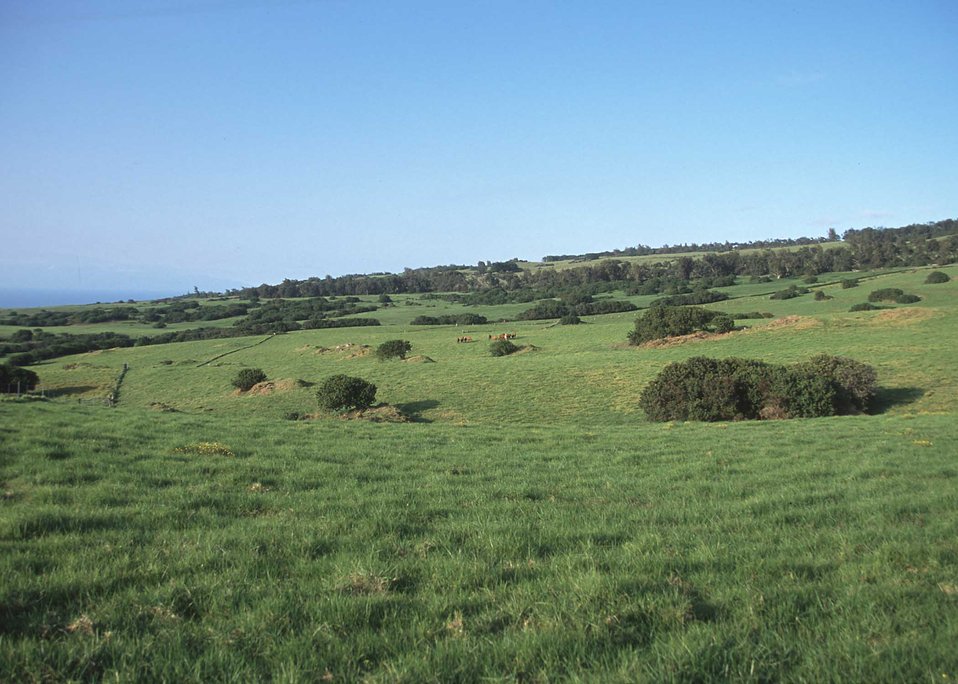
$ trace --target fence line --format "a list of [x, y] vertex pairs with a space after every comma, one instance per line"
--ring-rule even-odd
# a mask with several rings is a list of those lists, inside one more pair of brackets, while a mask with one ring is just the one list
[[276, 333], [271, 333], [269, 336], [255, 343], [242, 347], [225, 352], [197, 365], [197, 368], [205, 366], [215, 361], [228, 355], [260, 345], [275, 337]]

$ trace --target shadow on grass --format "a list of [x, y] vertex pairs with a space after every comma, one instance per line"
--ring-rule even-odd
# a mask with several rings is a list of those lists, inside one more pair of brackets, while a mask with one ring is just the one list
[[403, 414], [407, 416], [414, 422], [429, 423], [433, 421], [422, 417], [421, 412], [428, 410], [433, 409], [439, 406], [439, 402], [435, 400], [424, 400], [422, 401], [405, 403], [403, 404], [396, 404], [395, 407]]
[[883, 413], [895, 407], [914, 403], [923, 397], [925, 393], [924, 389], [913, 387], [895, 387], [893, 388], [881, 388], [878, 392], [872, 404], [872, 413], [877, 414]]
[[73, 386], [71, 387], [62, 387], [45, 390], [45, 395], [50, 398], [65, 397], [83, 394], [99, 389], [95, 386]]

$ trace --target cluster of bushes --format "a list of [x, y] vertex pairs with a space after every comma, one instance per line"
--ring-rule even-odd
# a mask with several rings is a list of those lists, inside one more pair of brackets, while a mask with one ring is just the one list
[[534, 307], [522, 312], [517, 316], [517, 320], [530, 320], [563, 319], [570, 316], [579, 316], [596, 315], [634, 311], [638, 308], [630, 302], [608, 299], [592, 300], [590, 296], [587, 300], [580, 300], [574, 304], [552, 299], [540, 301]]
[[787, 366], [740, 358], [718, 359], [696, 357], [669, 365], [642, 391], [640, 405], [650, 419], [657, 421], [681, 420], [720, 421], [755, 419], [814, 417], [851, 414], [865, 411], [877, 393], [877, 375], [872, 367], [849, 358], [821, 354], [805, 362]]
[[488, 322], [485, 316], [474, 314], [450, 314], [446, 315], [434, 316], [421, 315], [414, 318], [410, 323], [412, 325], [481, 325]]
[[754, 312], [732, 313], [728, 314], [732, 319], [736, 320], [759, 319], [769, 319], [774, 318], [774, 314], [770, 312], [764, 312], [752, 311]]
[[712, 303], [725, 300], [729, 298], [727, 294], [704, 289], [699, 289], [686, 294], [677, 294], [657, 299], [651, 302], [651, 306], [673, 306], [698, 305]]
[[810, 292], [809, 288], [799, 287], [793, 284], [788, 288], [784, 290], [778, 291], [769, 296], [771, 300], [785, 300], [801, 296]]
[[928, 274], [925, 280], [925, 284], [938, 284], [945, 283], [950, 281], [950, 276], [942, 271], [933, 271]]
[[306, 321], [301, 325], [302, 329], [319, 329], [332, 328], [355, 327], [377, 326], [381, 325], [380, 320], [373, 318], [332, 318], [328, 319], [311, 319]]
[[[280, 300], [271, 301], [254, 310], [245, 318], [236, 322], [234, 326], [245, 334], [262, 334], [272, 332], [285, 332], [293, 330], [338, 327], [350, 327], [366, 325], [379, 325], [377, 319], [343, 319], [343, 317], [376, 311], [379, 307], [368, 304], [361, 304], [357, 297], [347, 297], [335, 300], [331, 300], [324, 297], [315, 297], [302, 300]], [[347, 323], [335, 322], [331, 319], [350, 321]], [[376, 321], [371, 323], [358, 321]]]
[[727, 332], [734, 328], [734, 320], [727, 314], [696, 307], [657, 306], [649, 308], [644, 315], [636, 319], [634, 328], [627, 337], [631, 345], [638, 345], [656, 339], [685, 335], [700, 331]]
[[28, 314], [12, 312], [5, 317], [0, 319], [0, 324], [27, 327], [54, 327], [81, 324], [91, 324], [129, 320], [136, 317], [139, 313], [136, 308], [128, 307], [122, 307], [107, 309], [96, 307], [71, 312], [42, 310]]
[[906, 304], [915, 303], [922, 300], [917, 295], [909, 294], [898, 288], [882, 288], [884, 289], [875, 290], [870, 293], [868, 297], [868, 302], [892, 302], [900, 304]]
[[47, 359], [99, 350], [133, 346], [134, 340], [127, 335], [111, 332], [77, 335], [48, 333], [44, 331], [19, 331], [4, 344], [0, 344], [0, 355], [9, 355], [9, 363], [16, 366], [25, 366], [34, 364]]
[[19, 391], [23, 392], [33, 390], [39, 383], [39, 376], [33, 371], [8, 364], [0, 364], [0, 393], [16, 393]]
[[886, 306], [877, 305], [867, 302], [854, 304], [848, 311], [853, 312], [870, 311], [891, 308]]

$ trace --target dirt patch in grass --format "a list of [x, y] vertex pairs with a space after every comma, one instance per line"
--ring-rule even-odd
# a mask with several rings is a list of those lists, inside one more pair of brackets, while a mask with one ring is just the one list
[[387, 404], [380, 405], [360, 410], [353, 410], [335, 414], [320, 412], [304, 416], [309, 419], [324, 419], [332, 416], [344, 420], [356, 420], [380, 423], [412, 423], [414, 419], [394, 406]]
[[515, 352], [511, 355], [518, 355], [538, 351], [540, 348], [534, 345], [523, 345]]
[[676, 346], [688, 343], [697, 342], [724, 337], [728, 334], [713, 333], [704, 331], [699, 331], [685, 335], [663, 338], [649, 341], [642, 344], [639, 348], [664, 348]]
[[179, 411], [174, 407], [169, 405], [161, 402], [151, 402], [149, 406], [150, 409], [156, 411], [168, 413], [173, 413]]
[[404, 359], [405, 362], [410, 363], [435, 363], [435, 361], [430, 357], [423, 355], [416, 355]]
[[869, 322], [875, 325], [894, 325], [905, 326], [927, 320], [936, 316], [937, 312], [934, 309], [909, 307], [885, 310], [871, 318]]
[[233, 392], [233, 396], [267, 396], [277, 392], [287, 392], [302, 386], [298, 380], [292, 379], [283, 379], [274, 381], [266, 381], [258, 383], [245, 392], [238, 389]]
[[801, 330], [820, 326], [822, 324], [820, 320], [810, 317], [806, 317], [795, 315], [792, 315], [771, 321], [767, 325], [756, 328], [750, 328], [753, 332], [765, 329], [788, 327]]

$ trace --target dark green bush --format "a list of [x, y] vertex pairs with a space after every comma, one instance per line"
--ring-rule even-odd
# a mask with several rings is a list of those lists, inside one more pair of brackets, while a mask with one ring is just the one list
[[841, 279], [841, 285], [842, 289], [848, 289], [860, 286], [859, 285], [858, 279], [854, 278]]
[[629, 333], [628, 338], [630, 344], [636, 345], [656, 339], [684, 335], [701, 330], [708, 330], [710, 323], [721, 313], [697, 307], [654, 306], [647, 310], [644, 315], [635, 320], [635, 329]]
[[328, 411], [338, 411], [352, 409], [364, 409], [370, 407], [375, 400], [376, 386], [360, 378], [353, 377], [341, 374], [329, 377], [321, 383], [317, 392], [317, 398], [321, 408]]
[[928, 274], [925, 280], [925, 284], [938, 284], [945, 283], [950, 281], [950, 276], [942, 271], [933, 271]]
[[8, 364], [0, 364], [0, 393], [15, 393], [19, 391], [23, 392], [33, 390], [39, 383], [39, 376], [33, 371]]
[[575, 325], [583, 323], [577, 314], [573, 313], [569, 313], [561, 318], [559, 321], [559, 324], [564, 325]]
[[385, 360], [393, 358], [405, 359], [407, 353], [411, 350], [412, 346], [410, 342], [396, 339], [387, 341], [379, 345], [376, 350], [376, 356], [381, 360]]
[[804, 287], [799, 287], [793, 284], [789, 288], [773, 293], [769, 298], [773, 300], [785, 300], [797, 297], [808, 293], [810, 290]]
[[815, 301], [826, 301], [832, 298], [826, 294], [823, 290], [816, 290], [814, 297]]
[[734, 319], [727, 315], [723, 314], [715, 317], [712, 322], [712, 326], [715, 332], [724, 334], [730, 332], [735, 329]]
[[409, 323], [412, 325], [481, 325], [487, 323], [486, 317], [475, 314], [460, 314], [456, 315], [444, 315], [436, 317], [432, 316], [422, 315], [416, 317]]
[[910, 304], [919, 302], [922, 299], [918, 296], [913, 294], [905, 293], [895, 298], [895, 302], [899, 304]]
[[770, 312], [762, 312], [755, 311], [751, 312], [747, 312], [727, 314], [734, 320], [761, 319], [767, 319], [774, 318], [774, 314]]
[[835, 386], [834, 408], [836, 413], [841, 415], [865, 411], [876, 396], [878, 388], [876, 371], [870, 366], [850, 358], [821, 354], [798, 366], [799, 372], [825, 378]]
[[882, 288], [884, 289], [874, 290], [868, 296], [868, 302], [894, 302], [896, 299], [904, 294], [903, 290], [896, 288]]
[[790, 366], [773, 365], [751, 360], [732, 358], [719, 360], [702, 357], [696, 357], [669, 365], [645, 387], [640, 397], [640, 406], [652, 421], [691, 420], [714, 421], [753, 419], [815, 417], [856, 413], [866, 410], [877, 391], [876, 373], [870, 366], [847, 358], [821, 355], [806, 362]]
[[849, 310], [851, 312], [868, 311], [884, 309], [889, 307], [879, 306], [866, 302], [853, 305]]
[[240, 370], [232, 382], [233, 386], [244, 392], [250, 390], [254, 385], [267, 380], [267, 376], [263, 370], [256, 368], [245, 368]]
[[806, 284], [814, 284], [818, 282], [818, 277], [815, 275], [809, 275], [803, 278], [803, 282]]
[[490, 352], [492, 356], [497, 357], [505, 356], [514, 353], [519, 350], [519, 347], [508, 340], [495, 340], [490, 346]]
[[671, 295], [651, 301], [651, 306], [674, 306], [697, 305], [712, 303], [725, 300], [729, 298], [727, 294], [704, 289], [698, 289], [688, 293]]

